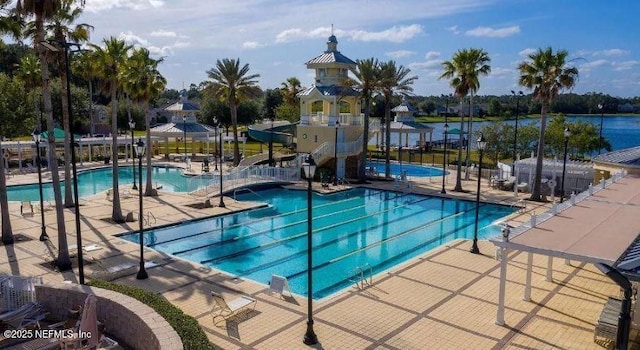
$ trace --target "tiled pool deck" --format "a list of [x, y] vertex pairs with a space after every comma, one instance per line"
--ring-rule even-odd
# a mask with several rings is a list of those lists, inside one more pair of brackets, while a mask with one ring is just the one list
[[[314, 304], [315, 331], [319, 339], [318, 349], [604, 349], [607, 345], [593, 340], [594, 325], [607, 297], [619, 295], [619, 288], [592, 265], [574, 262], [570, 266], [556, 260], [552, 282], [544, 281], [548, 257], [535, 254], [531, 302], [522, 301], [526, 268], [526, 253], [511, 252], [507, 273], [506, 326], [495, 325], [500, 262], [494, 259], [495, 248], [490, 242], [480, 241], [481, 255], [469, 254], [470, 241], [457, 240], [373, 278], [373, 285], [362, 290], [355, 287]], [[307, 349], [302, 342], [307, 320], [307, 301], [304, 297], [283, 298], [278, 295], [269, 295], [267, 286], [229, 276], [218, 271], [146, 249], [145, 258], [161, 264], [148, 270], [150, 278], [142, 281], [136, 280], [134, 270], [116, 279], [117, 283], [137, 286], [161, 294], [188, 314], [196, 318], [212, 342], [223, 349]], [[104, 193], [81, 201], [82, 238], [84, 246], [98, 244], [102, 249], [85, 253], [86, 260], [99, 259], [106, 267], [125, 262], [138, 263], [140, 246], [115, 238], [115, 234], [138, 229], [138, 221], [120, 225], [110, 223], [111, 206]], [[0, 273], [43, 276], [46, 281], [77, 280], [77, 272], [54, 273], [40, 265], [55, 258], [58, 252], [38, 240], [40, 233], [40, 215], [21, 217], [19, 203], [10, 203], [12, 231], [33, 239], [0, 249]], [[226, 208], [194, 209], [188, 205], [199, 202], [196, 198], [184, 194], [163, 193], [157, 198], [144, 198], [144, 212], [153, 212], [159, 225], [244, 209], [251, 204], [235, 202], [232, 198], [225, 197]], [[240, 294], [247, 294], [259, 300], [255, 311], [226, 323], [224, 328], [214, 327], [210, 313], [213, 302], [210, 293], [214, 289], [230, 299]], [[514, 193], [490, 189], [482, 180], [482, 200], [507, 203], [515, 203]], [[416, 182], [408, 191], [439, 195], [441, 181]], [[58, 245], [54, 211], [46, 211], [47, 231], [53, 244]], [[468, 193], [448, 191], [448, 195], [475, 197], [476, 180], [462, 182]], [[138, 211], [138, 197], [122, 199], [123, 213]], [[12, 176], [8, 184], [38, 182], [34, 174]], [[103, 275], [97, 263], [85, 266], [86, 278]], [[67, 231], [75, 232], [73, 210], [64, 210]], [[517, 213], [508, 218], [512, 226], [529, 219], [528, 214]], [[398, 190], [391, 182], [375, 182], [368, 186]], [[527, 209], [542, 213], [539, 203], [528, 203]], [[68, 236], [70, 246], [76, 243], [76, 236], [72, 232]], [[447, 189], [454, 186], [451, 178]]]

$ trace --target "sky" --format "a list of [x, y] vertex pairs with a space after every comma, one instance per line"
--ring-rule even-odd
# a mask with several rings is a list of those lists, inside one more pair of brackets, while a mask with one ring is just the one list
[[593, 92], [622, 97], [640, 96], [640, 30], [637, 25], [640, 2], [632, 0], [303, 0], [87, 0], [80, 22], [94, 25], [90, 42], [100, 44], [104, 38], [114, 36], [150, 50], [154, 57], [165, 59], [158, 67], [167, 80], [167, 88], [180, 89], [208, 80], [206, 71], [214, 68], [218, 59], [237, 58], [250, 65], [250, 72], [260, 74], [259, 85], [264, 89], [280, 87], [288, 77], [297, 77], [305, 87], [313, 83], [314, 71], [306, 69], [305, 62], [323, 53], [332, 30], [338, 40], [338, 51], [353, 60], [373, 57], [383, 61], [394, 60], [419, 78], [414, 85], [414, 94], [423, 96], [448, 94], [453, 91], [448, 81], [437, 79], [442, 73], [442, 62], [450, 59], [457, 50], [468, 48], [484, 49], [491, 59], [491, 74], [480, 79], [479, 95], [506, 95], [512, 90], [530, 92], [518, 85], [518, 64], [539, 48], [563, 49], [569, 51], [569, 64], [578, 68], [580, 75], [573, 92], [581, 94]]

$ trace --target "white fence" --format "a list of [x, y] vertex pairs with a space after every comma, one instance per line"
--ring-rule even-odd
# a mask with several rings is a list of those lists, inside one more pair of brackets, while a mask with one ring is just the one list
[[[594, 179], [594, 175], [593, 162], [567, 160], [565, 175], [565, 184], [564, 188], [565, 194], [569, 194], [573, 192], [578, 193], [587, 190]], [[549, 186], [546, 184], [553, 180], [555, 181], [555, 192], [558, 193], [562, 188], [563, 161], [558, 159], [544, 159], [543, 163], [542, 178], [544, 183], [542, 187], [542, 192], [546, 194], [551, 194]], [[515, 173], [517, 177], [517, 183], [524, 183], [533, 184], [533, 179], [535, 175], [535, 171], [537, 158], [533, 157], [520, 160], [515, 163]]]
[[[294, 182], [300, 180], [300, 167], [284, 168], [279, 167], [257, 166], [250, 166], [242, 168], [236, 168], [226, 174], [222, 174], [222, 192], [225, 193], [237, 188], [263, 183], [282, 182]], [[190, 192], [191, 195], [199, 197], [211, 197], [220, 194], [220, 174], [208, 174], [194, 177], [192, 181], [201, 181], [203, 184], [200, 189]]]

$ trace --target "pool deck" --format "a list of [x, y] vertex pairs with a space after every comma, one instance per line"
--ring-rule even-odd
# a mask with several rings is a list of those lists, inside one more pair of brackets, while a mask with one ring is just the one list
[[[495, 325], [500, 262], [494, 258], [495, 247], [487, 241], [479, 241], [481, 255], [469, 254], [470, 240], [456, 240], [381, 274], [374, 276], [372, 285], [360, 290], [354, 286], [343, 292], [314, 303], [314, 328], [320, 343], [312, 348], [326, 349], [604, 349], [609, 344], [593, 341], [594, 326], [607, 297], [619, 295], [619, 288], [592, 265], [574, 262], [569, 266], [558, 260], [554, 265], [554, 279], [550, 283], [545, 280], [547, 256], [534, 255], [531, 303], [522, 300], [526, 268], [526, 253], [511, 252], [507, 273], [506, 326]], [[139, 262], [139, 246], [114, 236], [120, 233], [138, 229], [139, 222], [116, 224], [110, 222], [111, 203], [103, 193], [80, 200], [83, 246], [97, 245], [99, 249], [84, 253], [86, 278], [111, 276], [118, 283], [136, 286], [161, 294], [186, 313], [196, 318], [212, 342], [223, 349], [305, 349], [302, 339], [306, 329], [307, 300], [302, 296], [284, 297], [269, 294], [267, 286], [234, 277], [213, 269], [145, 249], [145, 259], [158, 265], [148, 269], [149, 280], [135, 280], [135, 268], [118, 275], [106, 274], [100, 265], [106, 267]], [[46, 281], [78, 281], [77, 269], [60, 274], [43, 266], [57, 256], [57, 249], [38, 240], [40, 233], [39, 205], [33, 217], [20, 216], [20, 203], [9, 203], [13, 233], [32, 239], [0, 249], [0, 273], [43, 276]], [[161, 192], [160, 197], [144, 197], [144, 213], [152, 212], [156, 221], [155, 226], [247, 209], [259, 203], [241, 203], [225, 196], [226, 208], [197, 208], [202, 201], [189, 195]], [[256, 309], [219, 327], [214, 326], [210, 313], [213, 302], [210, 293], [216, 290], [229, 300], [241, 294], [249, 295], [258, 300]], [[391, 190], [440, 195], [441, 181], [417, 180], [399, 187], [395, 182], [373, 181], [365, 186]], [[483, 179], [480, 200], [511, 205], [520, 202], [526, 195], [492, 189]], [[457, 196], [475, 200], [476, 179], [462, 182], [466, 193], [451, 192], [454, 182], [453, 175], [448, 181], [446, 196]], [[54, 210], [45, 210], [47, 230], [53, 244], [58, 245]], [[134, 190], [132, 197], [121, 199], [123, 213], [138, 212], [138, 197]], [[37, 182], [37, 174], [10, 176], [8, 184]], [[529, 219], [529, 214], [519, 211], [506, 218], [509, 224], [516, 226]], [[66, 209], [65, 214], [66, 230], [75, 232], [73, 209]], [[550, 207], [550, 203], [543, 204], [527, 202], [526, 211], [542, 212]], [[314, 183], [314, 190], [327, 191], [346, 189], [347, 185], [322, 189], [319, 183]], [[76, 234], [68, 233], [68, 245], [76, 244]], [[306, 182], [292, 186], [306, 190]], [[130, 184], [123, 184], [120, 188], [130, 190]]]

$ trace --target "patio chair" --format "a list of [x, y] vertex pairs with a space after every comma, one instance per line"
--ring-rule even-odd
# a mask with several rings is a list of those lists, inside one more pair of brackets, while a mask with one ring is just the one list
[[292, 298], [293, 296], [289, 288], [288, 281], [286, 277], [280, 276], [274, 274], [271, 278], [269, 290], [269, 294], [276, 293], [277, 293], [284, 297], [283, 293], [286, 290], [289, 294]]
[[21, 204], [21, 215], [24, 217], [30, 216], [34, 216], [34, 210], [33, 206], [30, 201], [23, 201]]
[[243, 295], [227, 303], [222, 295], [213, 291], [211, 293], [214, 300], [214, 304], [211, 311], [213, 322], [216, 327], [223, 322], [216, 322], [216, 318], [220, 318], [224, 321], [245, 312], [249, 312], [254, 310], [258, 300]]
[[0, 315], [0, 323], [14, 329], [20, 329], [34, 325], [38, 328], [40, 328], [40, 323], [45, 317], [44, 309], [42, 304], [34, 302], [29, 302], [17, 309], [5, 312]]

